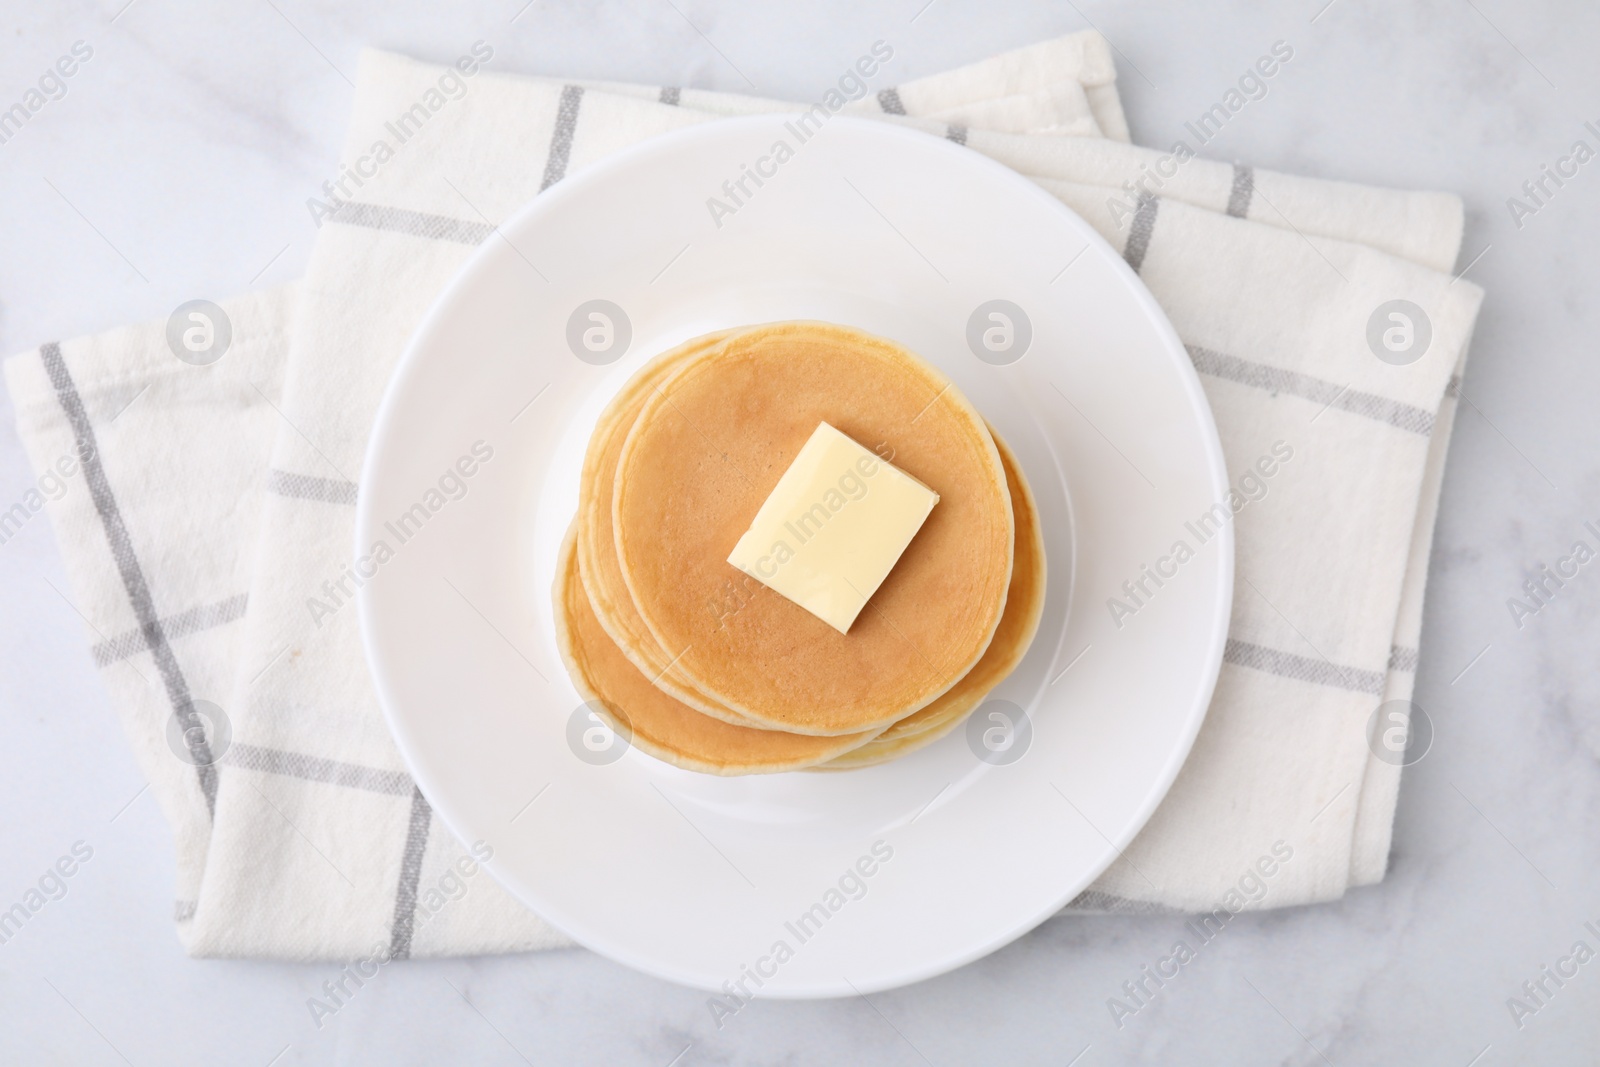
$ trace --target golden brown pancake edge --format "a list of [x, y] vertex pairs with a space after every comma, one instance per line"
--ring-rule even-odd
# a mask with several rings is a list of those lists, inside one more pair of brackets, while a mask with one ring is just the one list
[[586, 591], [579, 575], [575, 523], [564, 540], [553, 590], [557, 644], [575, 688], [591, 708], [634, 745], [655, 758], [692, 771], [727, 776], [799, 770], [838, 756], [869, 741], [881, 731], [871, 730], [848, 736], [799, 735], [732, 725], [693, 710], [657, 688], [620, 651], [589, 608]]
[[581, 476], [578, 545], [581, 575], [592, 609], [619, 649], [661, 688], [698, 711], [737, 725], [763, 727], [695, 689], [672, 671], [674, 657], [664, 650], [639, 616], [617, 564], [611, 514], [612, 481], [623, 440], [650, 392], [692, 359], [717, 345], [737, 331], [714, 332], [694, 338], [652, 359], [633, 375], [602, 412], [591, 437]]

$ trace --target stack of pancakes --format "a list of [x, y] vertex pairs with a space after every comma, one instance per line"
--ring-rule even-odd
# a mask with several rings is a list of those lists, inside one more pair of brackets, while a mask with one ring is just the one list
[[[944, 375], [892, 342], [847, 327], [793, 321], [707, 335], [657, 357], [633, 377], [601, 416], [586, 454], [577, 516], [563, 546], [554, 593], [559, 644], [575, 685], [593, 710], [644, 752], [683, 768], [723, 775], [871, 766], [925, 746], [954, 729], [1021, 660], [1037, 628], [1044, 596], [1045, 560], [1037, 510], [1021, 470], [1006, 446]], [[727, 556], [820, 422], [828, 423], [936, 491], [940, 501], [846, 634], [727, 563]]]

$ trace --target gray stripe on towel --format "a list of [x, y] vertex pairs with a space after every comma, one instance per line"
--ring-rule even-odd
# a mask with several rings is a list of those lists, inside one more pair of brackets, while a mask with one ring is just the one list
[[407, 774], [272, 748], [242, 743], [236, 743], [229, 747], [221, 761], [227, 765], [277, 775], [389, 795], [409, 795], [415, 785]]
[[1247, 217], [1253, 195], [1254, 185], [1253, 168], [1242, 164], [1234, 164], [1232, 184], [1226, 211], [1227, 215], [1242, 219]]
[[431, 817], [431, 808], [419, 789], [414, 789], [408, 830], [403, 853], [397, 889], [390, 948], [392, 958], [401, 959], [410, 958], [414, 933], [417, 897], [423, 858], [426, 848]]
[[1433, 427], [1434, 415], [1426, 410], [1381, 396], [1352, 390], [1329, 381], [1263, 363], [1246, 360], [1194, 345], [1185, 345], [1196, 368], [1202, 373], [1256, 387], [1275, 393], [1286, 393], [1388, 424], [1405, 431], [1428, 437]]
[[[189, 609], [160, 620], [169, 640], [208, 630], [244, 617], [248, 594], [240, 594], [221, 601]], [[148, 648], [142, 628], [124, 632], [94, 645], [91, 651], [98, 667], [103, 667], [144, 651]]]
[[168, 701], [183, 728], [183, 736], [200, 738], [190, 742], [190, 752], [208, 811], [214, 815], [217, 776], [203, 724], [193, 706], [193, 697], [185, 676], [168, 642], [147, 580], [132, 545], [131, 539], [101, 461], [95, 434], [75, 384], [61, 354], [59, 343], [51, 342], [41, 346], [39, 354], [74, 433], [85, 478], [126, 593], [167, 693]]
[[493, 233], [493, 227], [485, 223], [468, 221], [411, 210], [355, 201], [346, 201], [330, 216], [330, 220], [342, 224], [470, 245], [479, 245]]
[[1140, 271], [1148, 250], [1159, 207], [1159, 200], [1151, 194], [1141, 193], [1138, 199], [1135, 214], [1132, 220], [1129, 234], [1123, 254], [1125, 260], [1136, 274]]
[[1385, 679], [1384, 673], [1343, 666], [1230, 638], [1226, 642], [1224, 658], [1226, 662], [1296, 680], [1377, 696], [1382, 696]]
[[1062, 913], [1113, 914], [1143, 915], [1148, 914], [1181, 914], [1174, 909], [1158, 904], [1130, 899], [1093, 889], [1085, 890], [1062, 907]]
[[358, 487], [353, 483], [340, 479], [329, 479], [295, 473], [274, 468], [269, 471], [265, 487], [267, 491], [280, 496], [353, 506], [357, 500]]
[[565, 85], [562, 90], [543, 177], [540, 188], [541, 192], [558, 182], [566, 175], [580, 106], [584, 91], [581, 86]]

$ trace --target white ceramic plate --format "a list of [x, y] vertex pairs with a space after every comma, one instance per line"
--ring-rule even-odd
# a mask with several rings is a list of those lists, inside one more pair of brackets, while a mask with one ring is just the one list
[[[459, 840], [493, 845], [492, 874], [539, 915], [586, 946], [641, 970], [707, 990], [735, 981], [763, 996], [809, 997], [871, 992], [935, 975], [995, 950], [1049, 917], [1117, 859], [1168, 790], [1200, 726], [1219, 668], [1231, 602], [1233, 546], [1226, 527], [1117, 626], [1106, 602], [1187, 534], [1183, 526], [1227, 493], [1223, 459], [1208, 404], [1179, 340], [1142, 283], [1087, 223], [1029, 181], [963, 146], [881, 123], [836, 117], [780, 165], [769, 157], [775, 141], [797, 142], [781, 115], [714, 122], [637, 145], [567, 179], [515, 215], [478, 251], [428, 315], [387, 392], [366, 460], [359, 503], [359, 553], [382, 537], [397, 550], [361, 595], [366, 651], [391, 728], [422, 791]], [[680, 341], [718, 328], [801, 317], [845, 323], [901, 341], [948, 373], [1016, 450], [1039, 500], [1051, 569], [1044, 621], [1027, 659], [996, 694], [1027, 712], [1011, 729], [980, 707], [973, 725], [902, 761], [858, 772], [719, 778], [682, 771], [620, 746], [599, 755], [554, 643], [550, 591], [558, 545], [575, 510], [580, 459], [600, 408], [646, 359]], [[1010, 352], [978, 358], [967, 337], [974, 312], [993, 299], [1020, 306], [1032, 332], [1021, 358], [1019, 316]], [[566, 338], [575, 309], [597, 299], [620, 307], [632, 329], [624, 355], [614, 311], [611, 352], [575, 355]], [[718, 221], [706, 201], [757, 164], [772, 177]], [[426, 495], [479, 441], [492, 450], [456, 499]], [[415, 505], [445, 502], [403, 546], [385, 526]], [[605, 323], [581, 315], [590, 343], [604, 346]]]

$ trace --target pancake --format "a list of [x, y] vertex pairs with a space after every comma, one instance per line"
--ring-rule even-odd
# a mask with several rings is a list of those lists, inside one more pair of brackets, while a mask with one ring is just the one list
[[720, 775], [740, 775], [797, 770], [834, 758], [873, 739], [878, 729], [838, 736], [800, 735], [733, 725], [698, 713], [660, 690], [622, 654], [593, 613], [579, 575], [575, 525], [564, 541], [554, 592], [557, 642], [576, 689], [611, 726], [647, 754], [685, 769]]
[[945, 736], [983, 702], [995, 686], [1007, 678], [1024, 657], [1037, 632], [1044, 605], [1047, 573], [1042, 531], [1034, 498], [1015, 456], [997, 433], [993, 435], [1007, 475], [1016, 528], [1014, 564], [1005, 610], [992, 642], [978, 663], [950, 689], [927, 706], [890, 726], [876, 739], [813, 769], [821, 770], [852, 769], [889, 761]]
[[[593, 613], [624, 655], [659, 687], [703, 713], [738, 725], [760, 725], [717, 702], [670, 671], [676, 655], [665, 651], [640, 618], [625, 583], [616, 554], [612, 514], [614, 477], [621, 448], [642, 407], [660, 385], [697, 356], [719, 345], [733, 331], [724, 331], [697, 337], [651, 360], [633, 376], [602, 413], [589, 442], [581, 478], [577, 541], [580, 573]], [[725, 603], [726, 597], [707, 605]]]
[[[907, 736], [886, 740], [881, 738], [870, 742], [821, 764], [814, 765], [804, 769], [817, 772], [831, 772], [855, 770], [887, 763], [930, 745], [946, 736], [962, 725], [966, 718], [966, 714], [949, 717], [935, 727]], [[973, 706], [979, 706], [983, 700], [980, 696]]]
[[[998, 451], [981, 417], [944, 376], [899, 346], [852, 329], [820, 323], [780, 323], [743, 330], [699, 355], [650, 392], [621, 449], [614, 481], [613, 520], [616, 552], [623, 578], [639, 616], [662, 649], [676, 650], [671, 675], [724, 708], [777, 730], [833, 736], [886, 727], [932, 702], [972, 668], [987, 649], [1003, 613], [1011, 577], [1014, 534], [1010, 494]], [[941, 500], [847, 635], [754, 581], [737, 610], [718, 618], [703, 607], [732, 581], [743, 589], [745, 576], [725, 559], [802, 445], [824, 420], [939, 493]]]

